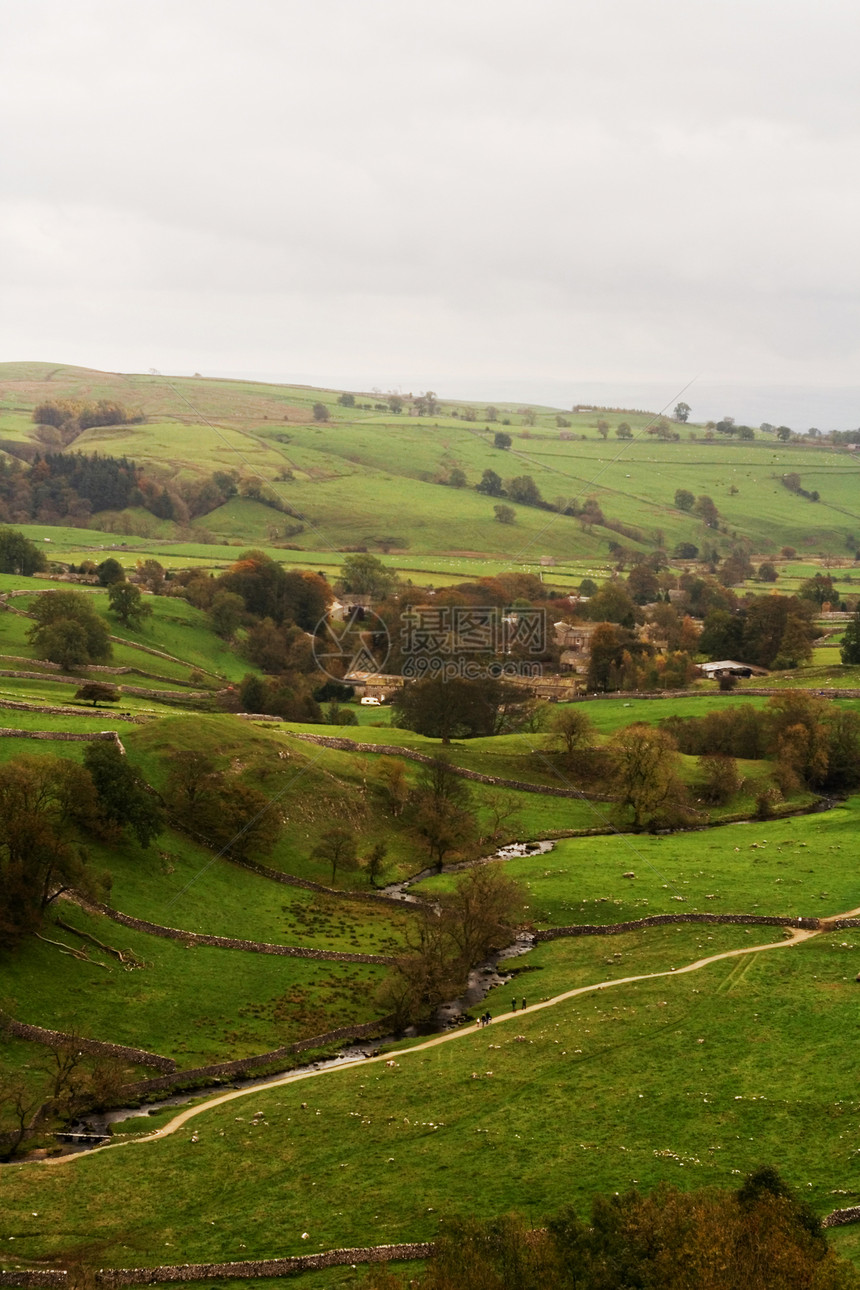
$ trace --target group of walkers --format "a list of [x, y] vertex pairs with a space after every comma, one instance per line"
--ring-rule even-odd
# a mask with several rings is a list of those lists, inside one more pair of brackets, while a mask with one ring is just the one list
[[[478, 1020], [478, 1025], [483, 1028], [492, 1022], [492, 1015], [488, 1009]], [[524, 1011], [528, 1005], [525, 997], [523, 996], [519, 1010]], [[512, 1011], [517, 1012], [517, 1001], [515, 997], [512, 1001]]]

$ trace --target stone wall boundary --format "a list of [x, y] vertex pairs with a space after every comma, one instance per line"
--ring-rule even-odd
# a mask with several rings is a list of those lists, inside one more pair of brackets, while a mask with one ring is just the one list
[[139, 1065], [173, 1072], [177, 1066], [175, 1060], [142, 1049], [53, 1030], [18, 1021], [0, 1012], [0, 1028], [12, 1036], [49, 1046], [72, 1044], [81, 1050], [98, 1056], [119, 1057]]
[[[122, 685], [123, 693], [145, 698], [153, 698], [168, 701], [185, 702], [189, 700], [211, 698], [215, 692], [208, 690], [204, 691], [174, 690], [168, 691], [156, 690], [133, 686]], [[26, 671], [0, 670], [0, 677], [16, 679], [48, 680], [62, 684], [74, 685], [79, 687], [86, 682], [86, 676], [73, 676], [58, 674], [47, 676], [43, 673]]]
[[823, 922], [816, 918], [738, 914], [686, 913], [655, 915], [616, 924], [594, 925], [587, 924], [541, 929], [533, 933], [534, 943], [546, 942], [565, 937], [615, 935], [655, 926], [690, 923], [713, 925], [749, 925], [797, 927], [809, 930], [820, 930]]
[[125, 750], [116, 731], [82, 732], [42, 731], [0, 727], [0, 738], [9, 737], [38, 740], [87, 742], [110, 741], [115, 743], [118, 747], [120, 752], [125, 756]]
[[[586, 795], [582, 790], [537, 784], [493, 776], [461, 767], [451, 762], [450, 768], [453, 773], [463, 778], [478, 782], [519, 791], [581, 800], [587, 796], [588, 800], [608, 802], [614, 802], [618, 799], [613, 795], [590, 793]], [[344, 737], [315, 735], [310, 733], [289, 731], [290, 737], [339, 750], [363, 753], [394, 756], [424, 764], [430, 764], [436, 759], [432, 756], [395, 745], [360, 743]], [[248, 719], [267, 719], [254, 714], [237, 714]]]
[[202, 1067], [175, 1071], [168, 1075], [135, 1082], [123, 1086], [121, 1093], [123, 1097], [134, 1097], [153, 1092], [165, 1091], [182, 1085], [240, 1076], [260, 1067], [275, 1064], [299, 1053], [335, 1043], [377, 1037], [381, 1031], [392, 1029], [397, 1019], [392, 1015], [371, 1022], [338, 1028], [321, 1035], [311, 1037], [266, 1053]]
[[389, 909], [393, 907], [426, 913], [427, 904], [416, 900], [399, 902], [376, 892], [334, 889], [308, 879], [299, 878], [250, 860], [243, 860], [225, 854], [224, 858], [232, 863], [273, 881], [338, 898], [366, 901], [385, 905]]
[[65, 715], [104, 719], [107, 715], [112, 720], [124, 721], [142, 725], [146, 719], [129, 713], [121, 713], [114, 710], [95, 707], [69, 707], [65, 706], [57, 707], [49, 707], [36, 704], [0, 699], [0, 709], [20, 711], [42, 715]]
[[[289, 1276], [302, 1272], [355, 1264], [366, 1264], [430, 1258], [435, 1254], [435, 1244], [430, 1241], [388, 1245], [336, 1249], [314, 1254], [262, 1260], [160, 1266], [147, 1268], [101, 1269], [95, 1273], [95, 1279], [103, 1285], [112, 1287], [216, 1279], [250, 1279]], [[21, 1287], [64, 1286], [69, 1285], [69, 1272], [62, 1270], [0, 1272], [0, 1286]]]
[[149, 934], [181, 942], [187, 944], [325, 961], [360, 963], [390, 966], [395, 962], [394, 957], [343, 951], [323, 950], [308, 947], [290, 946], [214, 935], [197, 933], [156, 924], [123, 913], [99, 902], [89, 900], [77, 891], [67, 891], [62, 896], [90, 912], [104, 916], [121, 925]]

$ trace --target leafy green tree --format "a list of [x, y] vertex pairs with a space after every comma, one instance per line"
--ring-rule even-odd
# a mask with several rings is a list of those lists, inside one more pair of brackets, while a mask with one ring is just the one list
[[113, 703], [118, 701], [120, 696], [119, 688], [110, 684], [98, 682], [90, 682], [80, 687], [76, 692], [74, 698], [86, 702], [92, 703], [92, 707], [97, 707], [100, 702]]
[[685, 489], [680, 488], [675, 491], [674, 498], [674, 503], [676, 508], [687, 511], [691, 510], [695, 503], [695, 497], [693, 493]]
[[689, 417], [691, 410], [690, 404], [681, 401], [675, 405], [673, 414], [676, 421], [686, 423]]
[[511, 689], [521, 703], [528, 697], [522, 692], [490, 678], [472, 681], [456, 677], [447, 680], [441, 677], [431, 677], [420, 681], [409, 683], [397, 692], [392, 701], [394, 720], [399, 727], [412, 730], [429, 738], [440, 738], [444, 746], [452, 740], [496, 733], [497, 718], [510, 701]]
[[465, 473], [461, 468], [455, 467], [450, 470], [447, 482], [450, 487], [461, 488], [467, 486], [467, 478]]
[[531, 476], [524, 475], [511, 479], [507, 484], [507, 494], [511, 501], [524, 505], [535, 506], [540, 505], [542, 499], [540, 491]]
[[245, 675], [239, 687], [240, 702], [244, 711], [250, 713], [260, 713], [265, 711], [268, 700], [269, 690], [265, 681], [255, 674], [250, 673]]
[[211, 812], [206, 830], [211, 844], [235, 859], [244, 861], [253, 855], [269, 853], [278, 842], [283, 831], [283, 821], [280, 813], [264, 793], [238, 778], [224, 776], [219, 783], [218, 796]]
[[100, 585], [105, 586], [110, 586], [125, 579], [125, 574], [122, 565], [114, 557], [109, 557], [97, 566], [97, 573]]
[[20, 576], [30, 576], [47, 568], [47, 561], [42, 551], [19, 531], [0, 527], [0, 573], [13, 574]]
[[112, 584], [109, 589], [108, 594], [110, 609], [125, 627], [139, 628], [144, 619], [152, 615], [152, 607], [145, 601], [139, 588], [126, 581], [120, 581]]
[[222, 777], [217, 772], [214, 760], [206, 753], [196, 749], [187, 749], [170, 753], [168, 760], [168, 773], [165, 796], [171, 812], [184, 826], [194, 829], [200, 828], [208, 811], [217, 804]]
[[485, 469], [482, 475], [481, 481], [475, 486], [477, 491], [491, 497], [501, 497], [504, 493], [502, 479], [496, 472], [490, 469]]
[[163, 815], [156, 796], [144, 779], [132, 766], [113, 741], [101, 740], [87, 745], [84, 757], [84, 763], [92, 778], [98, 800], [99, 814], [109, 825], [119, 829], [129, 828], [141, 846], [145, 848], [164, 830]]
[[636, 616], [636, 607], [623, 583], [619, 582], [606, 582], [591, 596], [588, 603], [582, 611], [593, 622], [615, 623], [630, 627], [634, 624]]
[[623, 440], [629, 440], [633, 438], [633, 433], [628, 423], [624, 422], [620, 422], [616, 429], [616, 438]]
[[214, 595], [209, 613], [213, 628], [218, 635], [226, 640], [231, 639], [240, 625], [245, 613], [245, 605], [241, 596], [233, 592], [225, 591], [219, 591]]
[[841, 647], [841, 662], [845, 665], [855, 665], [860, 664], [860, 606], [859, 604], [853, 616], [846, 626]]
[[330, 416], [330, 411], [326, 404], [319, 402], [314, 402], [312, 410], [313, 419], [318, 422], [325, 422], [329, 420]]
[[699, 640], [699, 650], [712, 661], [732, 659], [743, 653], [744, 621], [740, 616], [723, 609], [713, 609], [707, 615], [704, 621], [703, 630]]
[[493, 507], [495, 520], [500, 523], [506, 525], [513, 525], [516, 521], [516, 512], [514, 508], [501, 502]]
[[807, 579], [802, 582], [798, 591], [798, 595], [801, 599], [810, 601], [820, 607], [825, 603], [838, 601], [838, 593], [835, 588], [832, 575], [818, 572], [811, 578]]
[[68, 591], [57, 591], [40, 595], [30, 611], [35, 621], [28, 631], [28, 638], [42, 656], [67, 668], [94, 662], [106, 662], [112, 653], [107, 624], [99, 616], [88, 597], [80, 592]]
[[348, 554], [342, 563], [341, 576], [345, 591], [350, 594], [367, 595], [377, 599], [383, 599], [393, 591], [397, 580], [397, 574], [376, 557], [367, 553]]
[[355, 397], [352, 393], [346, 392], [340, 395], [338, 399], [338, 404], [343, 407], [352, 408], [355, 406]]
[[767, 582], [775, 582], [778, 578], [778, 572], [774, 564], [770, 561], [763, 561], [758, 568], [758, 576], [759, 580]]
[[505, 450], [510, 449], [512, 442], [512, 438], [509, 433], [502, 431], [495, 431], [493, 446], [498, 449]]

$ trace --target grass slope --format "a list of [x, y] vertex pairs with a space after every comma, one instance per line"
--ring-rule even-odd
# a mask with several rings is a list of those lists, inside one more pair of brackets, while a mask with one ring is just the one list
[[[514, 440], [509, 452], [492, 447], [497, 424], [488, 419], [464, 420], [464, 406], [443, 401], [434, 417], [420, 418], [376, 408], [377, 398], [359, 396], [371, 409], [340, 407], [335, 392], [248, 382], [111, 374], [45, 364], [0, 364], [0, 441], [39, 440], [29, 415], [43, 398], [115, 398], [146, 415], [144, 424], [86, 430], [71, 447], [131, 456], [155, 472], [189, 477], [224, 468], [265, 479], [306, 522], [297, 544], [323, 551], [393, 535], [409, 553], [458, 552], [535, 561], [541, 556], [597, 558], [616, 534], [600, 526], [585, 532], [573, 519], [519, 506], [513, 529], [495, 523], [491, 498], [436, 483], [458, 467], [473, 487], [487, 468], [503, 477], [530, 474], [547, 500], [596, 497], [608, 518], [639, 528], [649, 544], [661, 533], [666, 546], [714, 538], [694, 516], [674, 508], [676, 488], [714, 497], [724, 525], [723, 543], [746, 537], [757, 550], [775, 553], [785, 544], [806, 552], [842, 553], [855, 537], [860, 515], [856, 501], [859, 464], [850, 453], [811, 443], [785, 445], [761, 433], [753, 443], [703, 437], [701, 426], [679, 427], [679, 442], [662, 442], [647, 435], [647, 414], [607, 414], [611, 437], [606, 441], [597, 433], [598, 412], [564, 414], [571, 426], [559, 428], [556, 409], [531, 409], [536, 425], [525, 425], [527, 409], [498, 408]], [[198, 521], [212, 535], [271, 538], [283, 529], [285, 517], [254, 504], [232, 502]], [[152, 517], [126, 515], [126, 528], [153, 538], [168, 532]], [[781, 485], [784, 473], [799, 473], [804, 488], [820, 492], [821, 501], [813, 504]], [[623, 419], [630, 424], [635, 438], [621, 443], [613, 434]], [[311, 408], [321, 401], [330, 420], [316, 423]]]
[[[104, 1265], [275, 1255], [335, 1246], [431, 1237], [449, 1211], [486, 1217], [517, 1207], [535, 1223], [568, 1200], [585, 1209], [592, 1192], [653, 1187], [660, 1179], [691, 1187], [709, 1183], [730, 1186], [762, 1160], [772, 1160], [820, 1213], [857, 1195], [859, 1182], [854, 1154], [857, 1050], [853, 969], [858, 949], [823, 936], [805, 945], [719, 962], [692, 974], [618, 986], [607, 992], [588, 994], [414, 1055], [398, 1053], [392, 1066], [368, 1066], [253, 1095], [206, 1113], [164, 1141], [111, 1151], [58, 1167], [14, 1166], [3, 1174], [15, 1259], [63, 1259], [75, 1249]], [[674, 935], [672, 959], [679, 964], [700, 957], [701, 930], [685, 929]], [[706, 948], [733, 943], [741, 929], [725, 929]], [[119, 1208], [111, 1200], [121, 1186], [128, 1203]], [[643, 947], [641, 966], [654, 966], [651, 952]]]

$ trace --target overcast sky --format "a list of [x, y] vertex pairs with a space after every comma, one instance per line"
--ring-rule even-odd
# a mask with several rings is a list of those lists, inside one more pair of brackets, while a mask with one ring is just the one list
[[647, 391], [650, 407], [683, 395], [699, 415], [767, 416], [754, 387], [764, 386], [774, 420], [856, 426], [859, 422], [860, 350], [860, 118], [857, 0], [260, 0], [6, 0], [0, 24], [0, 202], [1, 360], [41, 359], [122, 371], [241, 372], [320, 383], [548, 400], [559, 403]]

